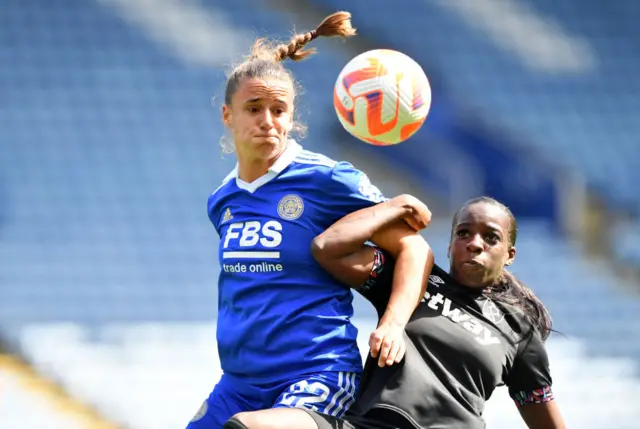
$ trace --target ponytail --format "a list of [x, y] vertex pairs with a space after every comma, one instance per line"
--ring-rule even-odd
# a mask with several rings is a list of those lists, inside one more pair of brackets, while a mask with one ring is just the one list
[[247, 79], [271, 77], [289, 80], [296, 86], [293, 77], [280, 63], [286, 59], [297, 61], [302, 60], [314, 53], [315, 49], [303, 49], [307, 44], [318, 37], [350, 37], [355, 35], [356, 31], [351, 24], [351, 14], [347, 12], [337, 12], [328, 16], [320, 23], [316, 29], [302, 34], [296, 34], [288, 44], [282, 44], [274, 45], [263, 38], [257, 39], [251, 50], [250, 56], [234, 68], [228, 77], [225, 92], [225, 104], [230, 105], [233, 94], [238, 90], [240, 83]]
[[294, 61], [300, 61], [315, 53], [315, 49], [304, 49], [305, 46], [313, 40], [319, 37], [350, 37], [355, 35], [356, 31], [351, 24], [351, 14], [347, 12], [336, 12], [323, 20], [316, 29], [302, 34], [295, 34], [288, 44], [279, 44], [275, 46], [270, 45], [264, 38], [257, 39], [251, 50], [251, 55], [249, 61], [258, 59], [276, 62], [281, 62], [287, 59]]
[[485, 296], [497, 302], [506, 304], [517, 308], [521, 310], [529, 320], [534, 328], [538, 331], [543, 341], [547, 339], [552, 329], [552, 320], [550, 314], [543, 303], [539, 300], [532, 290], [525, 285], [509, 272], [505, 269], [499, 279], [494, 285], [487, 288], [483, 292]]

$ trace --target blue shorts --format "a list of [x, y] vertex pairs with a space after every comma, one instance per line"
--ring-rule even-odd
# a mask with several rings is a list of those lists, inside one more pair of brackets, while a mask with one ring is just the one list
[[254, 411], [263, 409], [283, 407], [304, 407], [328, 415], [340, 417], [355, 401], [356, 392], [360, 379], [360, 374], [351, 372], [326, 372], [318, 374], [301, 376], [285, 382], [266, 384], [249, 384], [244, 380], [224, 373], [219, 382], [188, 425], [186, 429], [221, 429], [226, 421], [238, 412]]

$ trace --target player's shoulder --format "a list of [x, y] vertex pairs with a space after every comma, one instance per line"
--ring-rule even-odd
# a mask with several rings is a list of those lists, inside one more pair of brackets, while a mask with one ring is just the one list
[[309, 170], [319, 174], [329, 174], [332, 170], [339, 162], [323, 154], [310, 151], [302, 148], [296, 155], [292, 163], [295, 169], [302, 170]]
[[439, 287], [443, 285], [452, 285], [453, 281], [448, 272], [436, 264], [434, 264], [431, 271], [428, 281], [429, 285], [435, 287]]
[[499, 314], [502, 314], [506, 323], [510, 329], [509, 331], [515, 340], [520, 341], [536, 331], [536, 327], [530, 317], [525, 312], [521, 306], [509, 303], [502, 300], [487, 299], [487, 303], [482, 310], [486, 310], [490, 306], [489, 302], [495, 307], [494, 312], [499, 311]]
[[323, 154], [304, 149], [301, 149], [297, 154], [293, 161], [294, 164], [299, 168], [309, 168], [313, 169], [319, 173], [334, 174], [341, 172], [359, 172], [350, 162], [342, 160], [336, 160]]
[[210, 206], [218, 200], [227, 194], [232, 190], [234, 184], [234, 180], [237, 175], [237, 167], [235, 167], [230, 173], [225, 176], [221, 183], [210, 195], [208, 199]]

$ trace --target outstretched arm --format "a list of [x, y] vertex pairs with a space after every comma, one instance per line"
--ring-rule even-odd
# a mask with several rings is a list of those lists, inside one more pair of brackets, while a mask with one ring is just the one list
[[346, 216], [334, 224], [313, 240], [312, 249], [313, 255], [321, 266], [340, 281], [356, 289], [368, 280], [373, 266], [375, 253], [373, 248], [364, 244], [370, 240], [387, 252], [395, 261], [391, 294], [377, 329], [370, 336], [371, 353], [373, 357], [379, 356], [379, 366], [390, 365], [401, 360], [404, 354], [404, 342], [401, 337], [405, 326], [424, 293], [428, 276], [433, 265], [433, 255], [430, 248], [417, 231], [427, 226], [431, 219], [431, 214], [426, 206], [414, 197], [403, 195], [374, 206], [357, 211]]

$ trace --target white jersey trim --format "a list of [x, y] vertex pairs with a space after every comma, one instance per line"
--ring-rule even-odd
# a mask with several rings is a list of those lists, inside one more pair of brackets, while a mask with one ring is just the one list
[[238, 177], [238, 165], [223, 179], [222, 184], [211, 194], [213, 195], [232, 179], [235, 179], [236, 184], [239, 188], [247, 191], [253, 193], [262, 186], [274, 179], [286, 168], [293, 163], [325, 166], [329, 168], [334, 168], [338, 161], [333, 160], [327, 156], [306, 150], [294, 140], [289, 140], [286, 149], [269, 169], [267, 173], [251, 183], [247, 183]]
[[294, 162], [303, 164], [316, 165], [320, 165], [332, 168], [338, 163], [334, 160], [324, 155], [308, 151], [309, 150], [302, 150], [295, 159]]
[[253, 193], [258, 189], [275, 178], [286, 168], [293, 162], [296, 157], [303, 149], [295, 140], [289, 140], [284, 151], [269, 169], [267, 173], [251, 183], [247, 183], [238, 177], [238, 166], [236, 166], [230, 175], [232, 178], [235, 177], [236, 184], [239, 188], [247, 191]]

